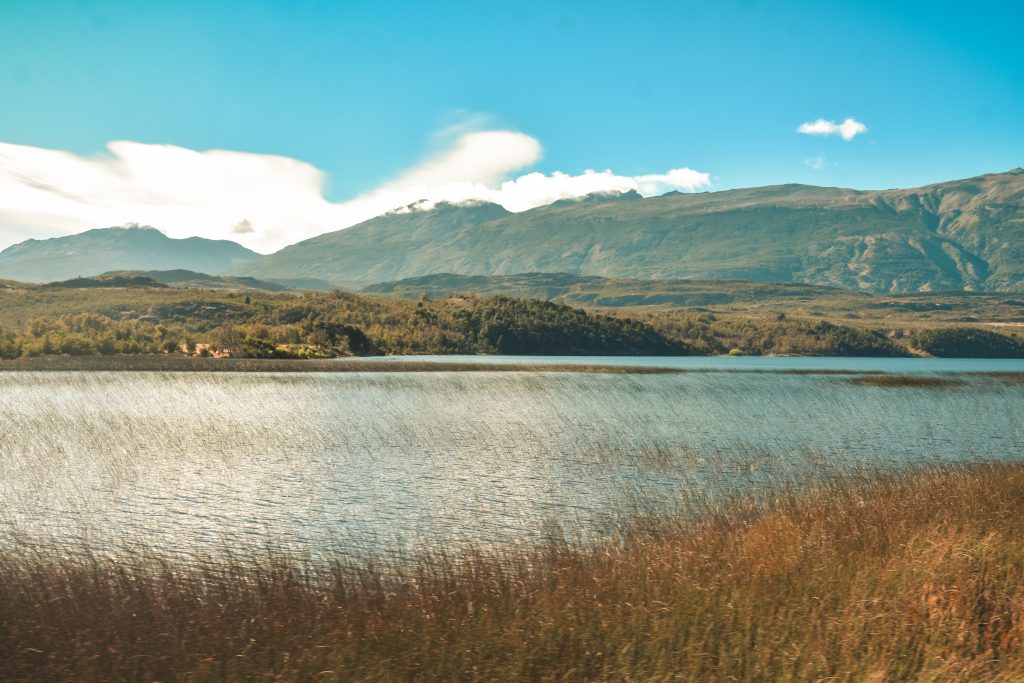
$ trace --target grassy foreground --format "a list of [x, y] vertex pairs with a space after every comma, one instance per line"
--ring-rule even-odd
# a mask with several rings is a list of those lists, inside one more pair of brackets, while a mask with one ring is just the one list
[[283, 562], [239, 563], [225, 571], [7, 557], [0, 565], [0, 676], [7, 680], [256, 680], [267, 681], [378, 680], [885, 681], [1022, 680], [1024, 671], [1024, 465], [995, 465], [834, 483], [817, 490], [775, 496], [768, 502], [736, 501], [696, 522], [647, 520], [622, 540], [586, 549], [557, 545], [492, 554], [426, 557], [402, 567], [339, 564], [325, 574]]

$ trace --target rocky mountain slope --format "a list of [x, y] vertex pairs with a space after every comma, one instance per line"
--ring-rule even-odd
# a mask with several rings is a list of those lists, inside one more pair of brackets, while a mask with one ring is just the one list
[[407, 209], [292, 245], [259, 261], [233, 268], [231, 272], [272, 279], [314, 277], [349, 288], [432, 274], [503, 275], [531, 272], [551, 272], [639, 279], [740, 279], [769, 282], [800, 282], [873, 292], [953, 291], [1017, 291], [1024, 288], [1024, 169], [905, 190], [868, 191], [788, 185], [695, 194], [674, 193], [645, 199], [634, 193], [561, 202], [515, 214], [491, 204], [438, 205], [427, 211]]
[[176, 241], [151, 228], [107, 228], [49, 240], [28, 240], [0, 252], [0, 279], [42, 282], [119, 271], [186, 270], [219, 275], [248, 276], [296, 287], [360, 289], [374, 284], [445, 273], [489, 277], [538, 272], [637, 280], [733, 280], [820, 285], [873, 293], [948, 291], [1024, 291], [1024, 169], [905, 190], [864, 191], [791, 185], [643, 198], [634, 192], [561, 201], [517, 214], [490, 203], [439, 204], [423, 211], [419, 204], [380, 216], [353, 227], [308, 239], [264, 258], [233, 242], [192, 238]]

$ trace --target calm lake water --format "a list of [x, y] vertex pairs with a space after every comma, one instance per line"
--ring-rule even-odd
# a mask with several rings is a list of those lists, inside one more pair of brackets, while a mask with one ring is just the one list
[[[0, 543], [61, 550], [186, 556], [254, 552], [271, 547], [315, 555], [340, 548], [371, 553], [392, 548], [517, 541], [557, 532], [584, 536], [611, 532], [628, 513], [682, 499], [699, 500], [769, 481], [815, 477], [857, 467], [896, 467], [927, 462], [1014, 459], [1024, 456], [1024, 383], [1019, 376], [981, 373], [1024, 373], [1024, 362], [895, 359], [721, 358], [641, 359], [557, 358], [553, 362], [662, 366], [686, 369], [680, 373], [506, 372], [199, 373], [177, 372], [0, 372]], [[855, 382], [859, 375], [831, 371], [929, 376], [950, 381], [933, 386], [887, 387]], [[454, 360], [517, 362], [518, 358]]]

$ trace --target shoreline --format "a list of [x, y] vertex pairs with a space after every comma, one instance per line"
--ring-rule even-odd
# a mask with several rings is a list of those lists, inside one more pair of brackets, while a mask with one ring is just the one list
[[[504, 360], [502, 356], [479, 356], [472, 360], [456, 357], [449, 361], [435, 356], [423, 360], [410, 356], [373, 356], [307, 359], [210, 358], [176, 355], [122, 355], [118, 356], [41, 356], [0, 361], [0, 374], [22, 372], [154, 372], [219, 373], [436, 373], [470, 372], [622, 374], [652, 375], [661, 374], [725, 373], [763, 375], [795, 375], [860, 377], [865, 381], [849, 380], [856, 383], [896, 386], [892, 380], [906, 379], [904, 386], [915, 384], [912, 378], [922, 376], [957, 376], [998, 379], [1015, 383], [1024, 380], [1024, 372], [1015, 368], [1003, 370], [981, 369], [897, 369], [825, 367], [782, 367], [774, 368], [733, 366], [678, 367], [651, 365], [642, 362], [650, 356], [615, 357], [622, 360], [637, 359], [637, 363], [602, 362], [602, 358], [589, 362], [574, 362], [575, 356], [565, 356], [565, 362], [552, 362], [549, 357], [533, 362], [517, 357], [515, 361]], [[832, 358], [799, 356], [798, 358]]]
[[683, 372], [677, 368], [604, 364], [548, 363], [518, 363], [502, 362], [499, 355], [494, 362], [436, 361], [396, 360], [388, 356], [355, 357], [324, 359], [205, 358], [200, 357], [139, 355], [135, 356], [42, 356], [31, 358], [0, 361], [0, 372], [39, 371], [119, 371], [142, 372], [276, 372], [299, 373], [406, 372], [563, 372], [637, 374], [664, 374]]

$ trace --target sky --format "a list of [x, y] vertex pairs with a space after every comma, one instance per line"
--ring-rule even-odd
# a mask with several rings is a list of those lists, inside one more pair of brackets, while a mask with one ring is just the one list
[[914, 186], [1024, 166], [1024, 51], [1020, 46], [1024, 2], [825, 2], [726, 0], [719, 2], [547, 3], [278, 1], [153, 3], [77, 0], [0, 0], [0, 248], [18, 241], [134, 222], [153, 225], [170, 235], [233, 239], [261, 253], [404, 206], [427, 207], [438, 201], [493, 200], [515, 211], [594, 191], [706, 191], [791, 182], [870, 189]]

